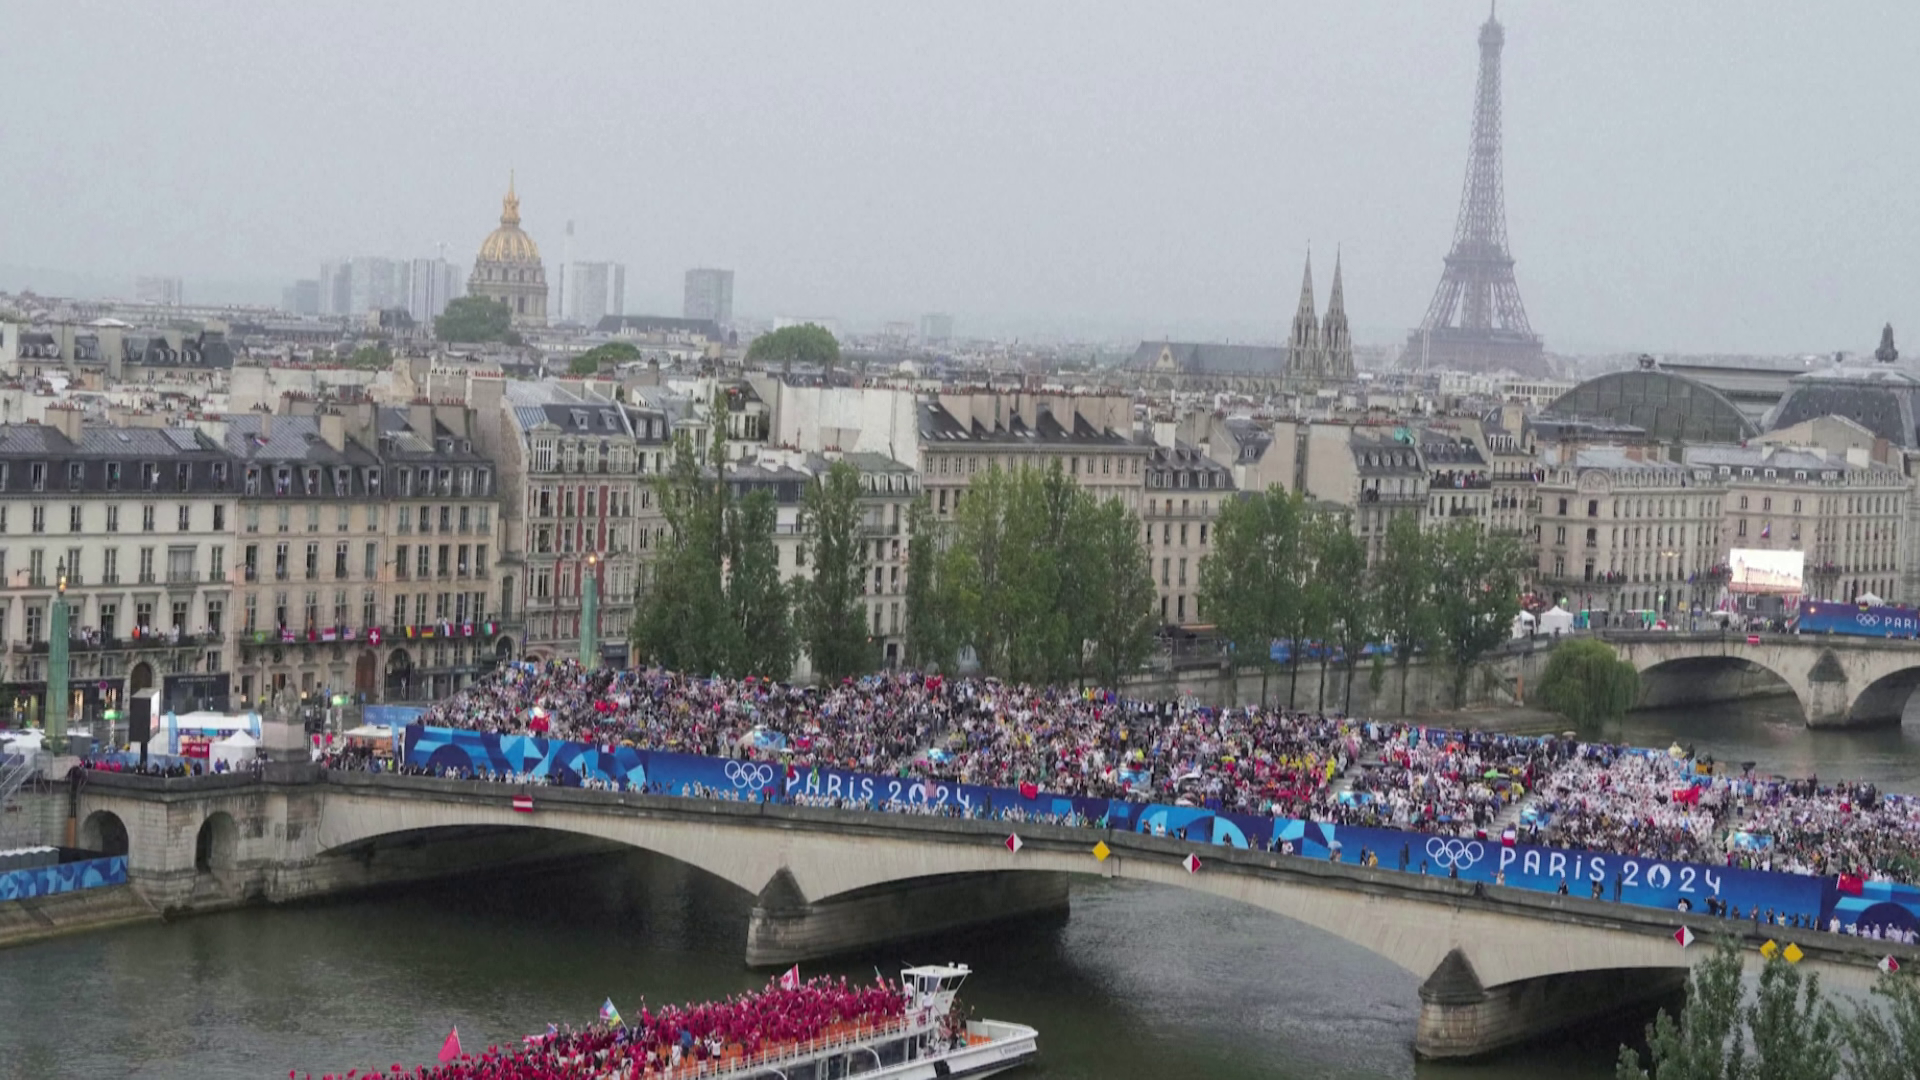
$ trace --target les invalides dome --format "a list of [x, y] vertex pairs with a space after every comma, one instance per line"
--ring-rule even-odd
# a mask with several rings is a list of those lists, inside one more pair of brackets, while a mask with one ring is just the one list
[[537, 243], [520, 228], [519, 202], [511, 176], [509, 187], [504, 199], [499, 225], [481, 245], [468, 282], [467, 294], [487, 297], [505, 303], [516, 326], [546, 326], [548, 289]]

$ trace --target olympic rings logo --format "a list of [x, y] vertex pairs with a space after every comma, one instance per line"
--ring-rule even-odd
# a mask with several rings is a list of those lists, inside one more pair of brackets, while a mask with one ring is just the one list
[[730, 760], [724, 764], [724, 773], [728, 781], [738, 789], [754, 791], [763, 789], [771, 785], [774, 775], [772, 764], [735, 761]]
[[1470, 868], [1483, 858], [1486, 849], [1477, 841], [1466, 841], [1456, 838], [1433, 837], [1428, 839], [1425, 849], [1428, 856], [1442, 869], [1457, 867], [1462, 870]]
[[1859, 624], [1867, 626], [1875, 626], [1879, 624], [1880, 620], [1879, 616], [1868, 613], [1863, 613], [1855, 617]]

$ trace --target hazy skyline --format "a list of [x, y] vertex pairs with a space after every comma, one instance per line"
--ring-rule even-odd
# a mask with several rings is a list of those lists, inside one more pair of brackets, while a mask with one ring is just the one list
[[[128, 294], [137, 274], [183, 276], [191, 301], [215, 289], [264, 301], [332, 256], [434, 254], [467, 264], [496, 219], [509, 168], [517, 172], [524, 222], [554, 274], [566, 220], [577, 221], [573, 258], [626, 262], [630, 311], [677, 313], [684, 269], [732, 267], [742, 315], [832, 315], [855, 325], [951, 311], [960, 330], [1280, 337], [1291, 316], [1309, 240], [1322, 305], [1339, 245], [1357, 340], [1397, 342], [1423, 315], [1449, 244], [1463, 174], [1483, 3], [959, 4], [807, 3], [329, 4], [178, 0], [163, 7], [15, 1], [0, 62], [7, 111], [0, 167], [0, 288], [82, 278]], [[1907, 255], [1918, 212], [1900, 193], [1917, 153], [1894, 125], [1920, 98], [1900, 63], [1920, 26], [1920, 8], [1748, 3], [1570, 5], [1504, 2], [1506, 205], [1517, 276], [1533, 324], [1553, 351], [1870, 351], [1883, 321], [1920, 336], [1920, 270]]]

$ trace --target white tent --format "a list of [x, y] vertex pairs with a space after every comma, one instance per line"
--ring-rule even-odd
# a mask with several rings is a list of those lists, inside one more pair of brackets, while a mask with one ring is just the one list
[[1522, 610], [1514, 617], [1511, 635], [1514, 639], [1526, 638], [1534, 628], [1536, 621], [1534, 616], [1530, 613]]
[[1885, 603], [1884, 599], [1871, 592], [1867, 592], [1859, 595], [1856, 599], [1856, 603], [1871, 606], [1880, 606]]
[[242, 729], [227, 737], [214, 743], [209, 747], [210, 765], [225, 761], [230, 769], [243, 766], [257, 757], [258, 741]]
[[1543, 636], [1558, 636], [1571, 631], [1574, 619], [1573, 615], [1560, 606], [1556, 605], [1538, 616], [1538, 630]]

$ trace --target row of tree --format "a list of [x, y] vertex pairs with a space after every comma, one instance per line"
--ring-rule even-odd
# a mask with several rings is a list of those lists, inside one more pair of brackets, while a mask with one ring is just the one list
[[1051, 468], [990, 469], [972, 479], [950, 522], [935, 524], [923, 503], [916, 509], [909, 549], [907, 659], [910, 664], [947, 667], [963, 649], [970, 649], [985, 673], [1037, 684], [1114, 684], [1139, 667], [1153, 648], [1156, 602], [1139, 518], [1118, 501], [1097, 496], [1079, 486], [1055, 463]]
[[1649, 1062], [1644, 1069], [1638, 1051], [1622, 1046], [1616, 1074], [1619, 1080], [1737, 1080], [1742, 1077], [1787, 1080], [1910, 1080], [1920, 1073], [1920, 982], [1902, 971], [1883, 976], [1872, 990], [1878, 1004], [1853, 1003], [1844, 1012], [1822, 994], [1818, 979], [1778, 956], [1768, 959], [1750, 999], [1744, 982], [1739, 944], [1729, 938], [1692, 971], [1686, 1002], [1677, 1020], [1663, 1010], [1647, 1031]]
[[[1289, 700], [1294, 700], [1300, 662], [1310, 649], [1320, 648], [1340, 659], [1346, 670], [1344, 705], [1350, 704], [1355, 671], [1368, 645], [1388, 645], [1401, 671], [1402, 710], [1406, 705], [1406, 665], [1417, 650], [1435, 653], [1448, 664], [1455, 704], [1462, 703], [1474, 664], [1508, 637], [1517, 611], [1524, 553], [1512, 538], [1489, 533], [1464, 519], [1436, 529], [1423, 529], [1415, 513], [1393, 516], [1370, 566], [1365, 541], [1352, 531], [1347, 508], [1310, 502], [1301, 494], [1274, 489], [1225, 502], [1215, 520], [1213, 548], [1200, 565], [1200, 605], [1224, 637], [1261, 668], [1263, 699], [1271, 676], [1283, 662], [1290, 670]], [[1319, 705], [1327, 705], [1325, 665], [1320, 674]], [[1379, 680], [1384, 651], [1374, 649], [1375, 679]], [[1287, 642], [1284, 649], [1269, 649], [1268, 642]]]

